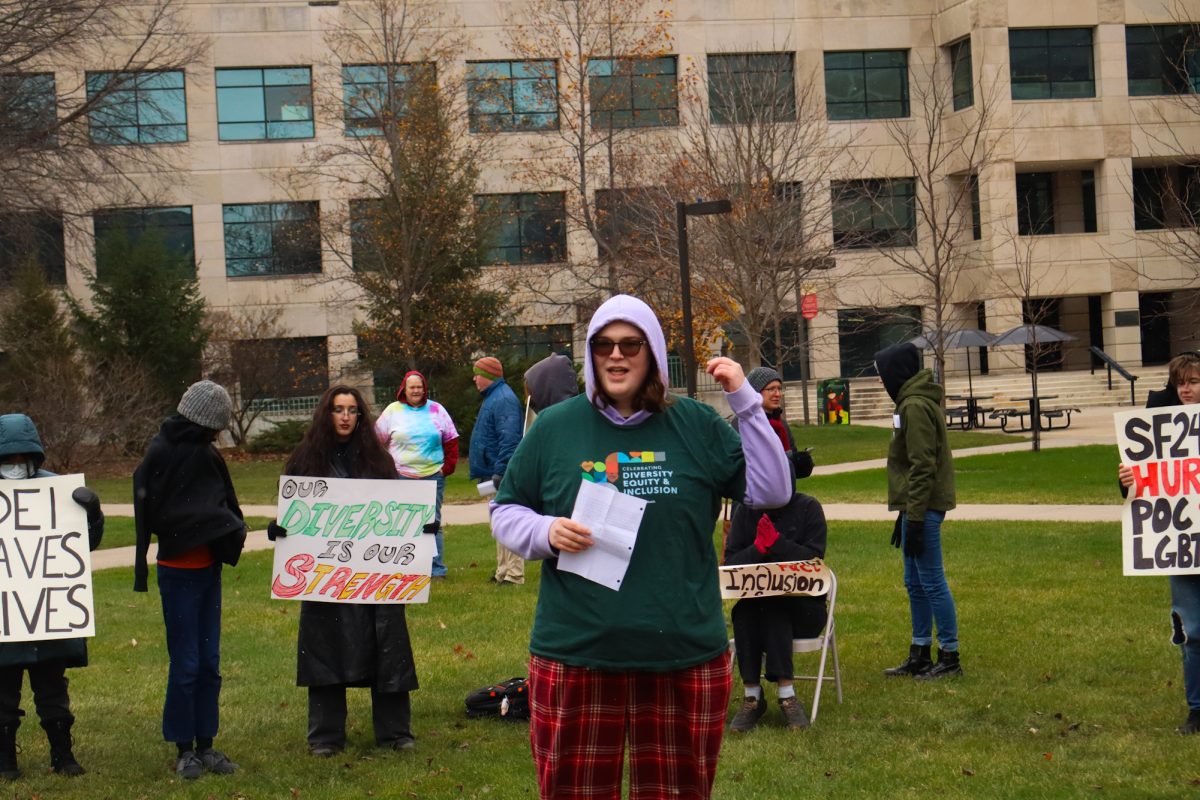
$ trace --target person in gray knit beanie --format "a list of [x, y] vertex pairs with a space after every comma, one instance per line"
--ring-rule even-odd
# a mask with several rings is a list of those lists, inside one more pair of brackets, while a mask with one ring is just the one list
[[218, 431], [223, 430], [229, 425], [232, 413], [232, 401], [225, 388], [209, 380], [201, 380], [191, 385], [183, 395], [177, 407], [177, 412], [187, 419], [203, 427]]
[[750, 384], [753, 389], [761, 394], [764, 388], [769, 384], [775, 381], [783, 382], [782, 376], [775, 369], [765, 366], [761, 366], [751, 370], [746, 376], [746, 379]]

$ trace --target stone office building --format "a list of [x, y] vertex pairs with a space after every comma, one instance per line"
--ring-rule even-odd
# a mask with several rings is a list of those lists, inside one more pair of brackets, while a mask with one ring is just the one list
[[[1173, 249], [1200, 204], [1193, 159], [1200, 147], [1200, 44], [1191, 24], [1200, 14], [1195, 4], [1086, 0], [870, 0], [836, 3], [801, 0], [666, 0], [669, 51], [644, 60], [628, 90], [625, 122], [651, 137], [679, 135], [680, 104], [703, 102], [712, 65], [721, 61], [776, 70], [788, 81], [811, 81], [834, 140], [844, 141], [857, 174], [841, 187], [860, 187], [894, 214], [862, 213], [851, 191], [842, 191], [832, 214], [832, 242], [868, 241], [896, 248], [928, 248], [932, 235], [912, 202], [920, 182], [906, 166], [889, 124], [921, 117], [919, 81], [944, 81], [949, 98], [942, 124], [969, 129], [986, 100], [994, 157], [970, 180], [973, 191], [959, 249], [973, 259], [948, 308], [956, 326], [1001, 331], [1021, 322], [1023, 304], [1044, 322], [1077, 335], [1060, 353], [1065, 368], [1087, 368], [1093, 344], [1127, 366], [1158, 363], [1199, 338], [1189, 308], [1200, 267]], [[285, 177], [313, 144], [346, 136], [356, 120], [314, 102], [314, 88], [368, 85], [382, 66], [337, 64], [324, 37], [346, 11], [336, 0], [186, 0], [186, 18], [207, 41], [205, 57], [183, 69], [148, 74], [135, 91], [114, 98], [119, 113], [92, 115], [91, 136], [98, 145], [134, 140], [167, 150], [170, 168], [144, 177], [160, 198], [152, 208], [116, 208], [96, 197], [91, 215], [48, 224], [50, 271], [77, 294], [85, 291], [80, 269], [95, 266], [95, 238], [117, 228], [135, 235], [151, 223], [163, 227], [172, 245], [193, 258], [203, 294], [214, 307], [282, 306], [282, 324], [295, 351], [326, 361], [334, 374], [353, 364], [357, 351], [350, 312], [335, 302], [336, 283], [310, 280], [342, 269], [317, 237], [283, 246], [281, 232], [294, 222], [337, 217], [348, 200], [316, 181], [299, 191]], [[472, 123], [499, 131], [479, 188], [480, 202], [506, 218], [490, 256], [500, 273], [546, 262], [596, 257], [591, 238], [561, 221], [566, 186], [514, 184], [509, 161], [540, 157], [562, 111], [528, 88], [529, 66], [506, 48], [505, 29], [519, 19], [522, 0], [444, 2], [467, 44], [457, 63], [436, 65], [442, 74], [512, 88], [505, 108], [459, 98]], [[810, 376], [861, 375], [878, 345], [916, 333], [930, 313], [912, 276], [898, 269], [878, 248], [834, 247], [835, 264], [810, 331]], [[554, 350], [582, 353], [579, 308], [528, 300], [511, 334], [511, 348], [530, 356]], [[85, 62], [54, 68], [58, 86], [95, 86], [105, 78]], [[1022, 268], [1035, 279], [1025, 299], [1002, 278]], [[992, 370], [1019, 369], [1016, 349], [991, 355]], [[686, 74], [698, 75], [697, 91], [675, 90]], [[966, 366], [960, 351], [949, 362], [952, 373]], [[784, 365], [797, 377], [801, 364]]]

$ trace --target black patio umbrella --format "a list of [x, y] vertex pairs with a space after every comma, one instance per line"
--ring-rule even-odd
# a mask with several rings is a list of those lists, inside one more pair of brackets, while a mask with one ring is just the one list
[[1031, 345], [1035, 343], [1041, 344], [1076, 340], [1077, 337], [1057, 329], [1041, 325], [1023, 324], [998, 335], [991, 344], [995, 346], [1022, 345]]
[[[954, 349], [990, 346], [994, 341], [996, 336], [984, 330], [973, 328], [964, 328], [945, 334], [943, 341], [946, 349]], [[909, 341], [921, 349], [934, 349], [939, 338], [935, 331], [927, 331]], [[973, 397], [973, 386], [970, 353], [968, 348], [967, 357], [969, 394]]]

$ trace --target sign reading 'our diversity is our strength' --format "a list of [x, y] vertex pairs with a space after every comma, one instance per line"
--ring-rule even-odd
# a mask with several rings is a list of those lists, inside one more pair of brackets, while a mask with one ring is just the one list
[[274, 598], [340, 603], [383, 604], [427, 602], [433, 554], [436, 549], [433, 535], [423, 535], [424, 528], [435, 521], [436, 486], [431, 481], [320, 479], [282, 475], [279, 488], [278, 523], [288, 534], [276, 542], [271, 592]]

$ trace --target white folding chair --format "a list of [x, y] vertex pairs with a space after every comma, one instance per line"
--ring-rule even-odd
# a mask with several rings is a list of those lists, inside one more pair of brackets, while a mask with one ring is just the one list
[[[802, 653], [821, 652], [817, 675], [794, 675], [793, 681], [811, 680], [816, 682], [810, 721], [816, 722], [823, 683], [832, 679], [836, 687], [838, 703], [842, 703], [842, 689], [840, 677], [840, 666], [837, 648], [835, 618], [835, 607], [837, 591], [837, 580], [835, 574], [829, 569], [830, 588], [827, 595], [827, 621], [822, 634], [816, 637], [793, 640], [793, 653]], [[831, 650], [833, 658], [833, 677], [826, 675], [827, 656]]]

